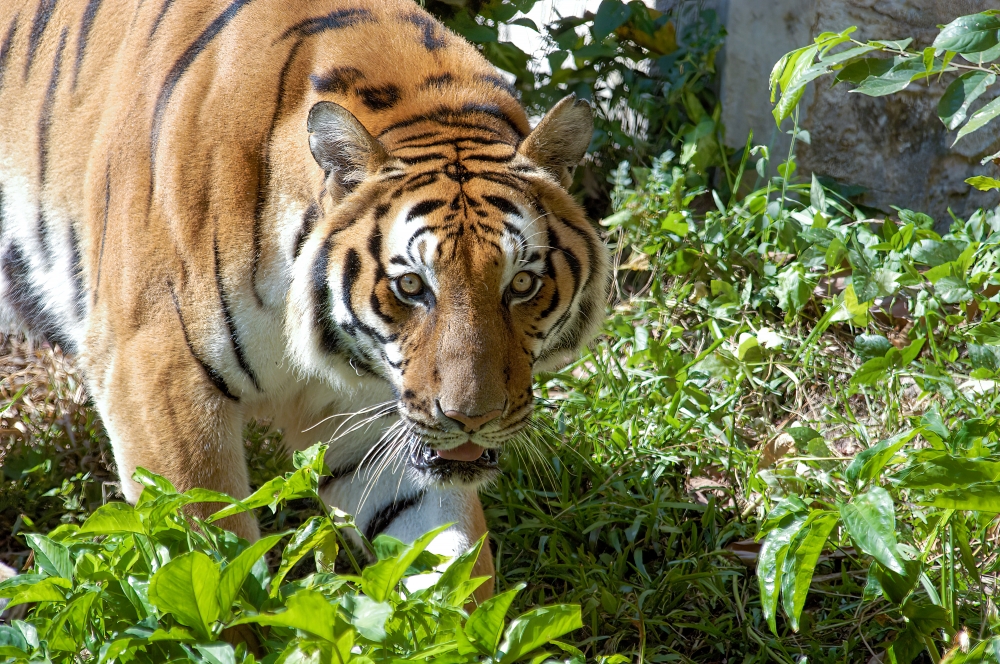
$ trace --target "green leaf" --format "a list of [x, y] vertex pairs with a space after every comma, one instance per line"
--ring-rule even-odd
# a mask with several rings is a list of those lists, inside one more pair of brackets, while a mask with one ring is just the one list
[[953, 130], [957, 128], [965, 121], [970, 105], [984, 93], [988, 87], [994, 84], [997, 76], [991, 72], [972, 71], [964, 74], [955, 79], [949, 86], [939, 102], [937, 111], [940, 118], [949, 130]]
[[806, 276], [805, 267], [798, 263], [794, 263], [780, 273], [777, 278], [777, 284], [774, 289], [774, 293], [778, 300], [778, 305], [780, 309], [790, 315], [801, 310], [811, 299], [815, 283]]
[[523, 614], [512, 622], [506, 631], [504, 640], [500, 647], [503, 654], [498, 664], [507, 664], [517, 661], [539, 647], [572, 631], [582, 627], [581, 609], [579, 605], [567, 605], [563, 604], [538, 608]]
[[866, 493], [856, 497], [849, 503], [840, 505], [840, 514], [845, 528], [856, 546], [888, 569], [901, 574], [905, 571], [897, 550], [897, 543], [895, 537], [895, 516], [892, 498], [884, 488], [874, 487]]
[[955, 261], [961, 256], [964, 247], [954, 242], [942, 242], [929, 239], [925, 239], [916, 243], [911, 249], [911, 257], [916, 262], [925, 264], [932, 267]]
[[959, 131], [952, 145], [956, 144], [962, 137], [979, 129], [984, 126], [1000, 114], [1000, 96], [985, 105], [972, 115], [968, 121]]
[[341, 605], [346, 615], [348, 622], [356, 628], [359, 634], [370, 641], [381, 642], [385, 640], [386, 636], [385, 622], [393, 615], [393, 607], [385, 602], [377, 602], [363, 595], [348, 594], [341, 599]]
[[937, 495], [928, 504], [937, 507], [966, 511], [977, 511], [991, 513], [1000, 513], [1000, 484], [991, 482], [968, 486], [963, 488], [946, 491]]
[[780, 573], [791, 541], [808, 520], [805, 514], [793, 514], [783, 519], [781, 524], [770, 531], [763, 543], [758, 556], [756, 572], [760, 589], [762, 611], [773, 633], [777, 634], [776, 623], [776, 615], [781, 577]]
[[28, 546], [34, 551], [35, 564], [50, 575], [73, 580], [73, 566], [69, 551], [65, 546], [43, 535], [30, 533], [25, 535]]
[[334, 530], [328, 518], [321, 516], [313, 516], [297, 528], [291, 539], [282, 552], [281, 563], [271, 582], [271, 596], [277, 596], [284, 578], [291, 569], [307, 554], [323, 544], [327, 538], [335, 536]]
[[426, 548], [436, 536], [448, 528], [452, 524], [444, 524], [417, 539], [396, 557], [379, 561], [365, 568], [362, 572], [362, 588], [365, 594], [379, 602], [384, 602], [389, 598], [410, 565]]
[[993, 482], [1000, 478], [1000, 462], [986, 459], [959, 457], [940, 452], [936, 452], [932, 455], [922, 455], [916, 459], [914, 464], [904, 470], [897, 476], [901, 487], [915, 489], [935, 489], [950, 490], [974, 484]]
[[518, 593], [526, 586], [522, 583], [510, 590], [485, 600], [470, 616], [464, 628], [464, 633], [472, 644], [483, 654], [491, 656], [495, 653], [500, 642], [506, 613]]
[[954, 276], [949, 276], [939, 279], [934, 285], [935, 293], [940, 297], [943, 302], [950, 304], [954, 304], [962, 302], [967, 302], [973, 300], [973, 294], [971, 289], [963, 278]]
[[474, 546], [454, 559], [442, 573], [434, 587], [455, 606], [461, 606], [467, 599], [469, 595], [456, 594], [457, 590], [465, 590], [468, 586], [467, 582], [470, 581], [473, 569], [483, 547], [487, 536], [483, 535]]
[[337, 625], [337, 602], [329, 600], [320, 593], [311, 589], [301, 589], [287, 599], [284, 610], [276, 613], [266, 613], [243, 617], [233, 622], [231, 626], [250, 623], [275, 626], [289, 627], [302, 630], [332, 643], [338, 641], [338, 633], [335, 629]]
[[896, 435], [858, 453], [846, 469], [844, 475], [849, 485], [852, 489], [857, 487], [859, 482], [866, 483], [872, 479], [906, 443], [918, 434], [922, 429], [912, 429]]
[[48, 577], [34, 583], [16, 586], [17, 590], [12, 596], [6, 608], [9, 609], [20, 604], [29, 603], [52, 602], [63, 602], [66, 598], [66, 592], [72, 587], [72, 583], [67, 579], [59, 577]]
[[781, 591], [783, 608], [788, 616], [793, 630], [798, 632], [799, 620], [812, 579], [816, 564], [830, 534], [838, 521], [836, 513], [823, 510], [816, 510], [810, 514], [805, 524], [796, 534], [792, 540], [782, 565]]
[[282, 533], [264, 538], [256, 542], [242, 552], [222, 570], [218, 590], [219, 605], [222, 612], [227, 612], [232, 605], [241, 587], [257, 561], [279, 541], [286, 535]]
[[112, 502], [101, 506], [89, 516], [79, 530], [80, 533], [112, 534], [117, 533], [132, 533], [145, 534], [145, 529], [138, 513], [131, 505], [121, 502]]
[[983, 176], [974, 176], [965, 180], [966, 183], [981, 191], [989, 191], [997, 189], [1000, 189], [1000, 180], [991, 177]]
[[873, 385], [881, 380], [891, 365], [890, 361], [884, 357], [875, 357], [864, 362], [851, 378], [851, 385]]
[[854, 346], [854, 351], [859, 357], [864, 362], [874, 358], [882, 358], [893, 346], [886, 337], [878, 334], [860, 334], [855, 337]]
[[835, 78], [835, 83], [844, 81], [858, 84], [867, 79], [881, 76], [890, 70], [894, 64], [893, 60], [888, 58], [872, 57], [853, 61], [842, 68]]
[[946, 25], [934, 40], [932, 46], [939, 51], [952, 51], [962, 54], [976, 53], [990, 49], [998, 45], [998, 29], [1000, 29], [1000, 18], [994, 10], [981, 13], [959, 17]]
[[629, 19], [632, 14], [632, 8], [618, 0], [602, 0], [594, 19], [592, 30], [594, 40], [598, 42], [602, 41]]
[[210, 637], [213, 623], [220, 617], [220, 607], [218, 597], [220, 574], [218, 567], [207, 555], [198, 551], [193, 551], [171, 559], [152, 576], [148, 592], [150, 602], [161, 611], [173, 614], [180, 623], [196, 630], [205, 638]]
[[892, 94], [902, 91], [914, 80], [932, 73], [948, 70], [944, 67], [932, 67], [929, 72], [923, 62], [922, 58], [914, 57], [907, 58], [896, 57], [892, 67], [886, 72], [877, 76], [871, 76], [862, 81], [852, 92], [863, 94], [874, 97]]

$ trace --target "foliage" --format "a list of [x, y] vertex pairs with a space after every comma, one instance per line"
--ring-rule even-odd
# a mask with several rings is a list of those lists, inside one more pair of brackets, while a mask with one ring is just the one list
[[[564, 16], [541, 27], [523, 15], [539, 4], [538, 0], [518, 0], [514, 2], [464, 0], [428, 0], [425, 5], [452, 29], [478, 46], [491, 62], [514, 77], [514, 83], [530, 113], [540, 116], [563, 96], [571, 93], [596, 103], [596, 131], [590, 149], [591, 156], [577, 176], [577, 187], [595, 218], [606, 215], [608, 202], [608, 176], [622, 158], [647, 167], [653, 158], [672, 147], [677, 148], [683, 143], [696, 144], [701, 171], [724, 164], [726, 156], [722, 143], [721, 108], [715, 94], [715, 56], [725, 35], [713, 11], [699, 11], [697, 2], [684, 0], [668, 13], [657, 12], [640, 1], [603, 0], [596, 13]], [[527, 54], [511, 41], [503, 41], [504, 27], [513, 25], [538, 32], [544, 44], [544, 53]]]
[[[571, 661], [580, 661], [578, 650], [566, 645], [551, 647], [552, 641], [580, 627], [580, 607], [560, 604], [533, 609], [505, 625], [506, 612], [521, 588], [514, 588], [466, 612], [472, 593], [486, 578], [469, 578], [483, 541], [451, 562], [426, 550], [438, 529], [408, 545], [384, 536], [362, 544], [377, 555], [378, 561], [359, 570], [347, 539], [354, 530], [349, 516], [323, 508], [317, 492], [326, 446], [318, 445], [295, 455], [295, 470], [268, 483], [242, 502], [199, 488], [180, 494], [163, 478], [139, 469], [134, 478], [145, 487], [136, 507], [112, 501], [97, 509], [82, 525], [62, 525], [46, 535], [26, 534], [35, 561], [32, 570], [0, 585], [0, 597], [10, 598], [10, 606], [31, 602], [35, 605], [27, 620], [0, 626], [0, 655], [7, 661], [161, 662], [178, 660], [207, 663], [428, 661], [513, 663], [527, 658], [544, 659], [539, 648], [568, 653]], [[271, 535], [251, 544], [211, 524], [226, 515], [264, 506], [272, 507], [300, 498], [310, 498], [322, 511], [293, 530]], [[182, 506], [206, 502], [229, 504], [204, 522], [184, 515]], [[289, 573], [306, 555], [315, 558], [316, 571], [291, 581]], [[262, 556], [285, 541], [277, 571], [269, 568]], [[355, 565], [351, 574], [336, 573], [338, 553]]]
[[[943, 26], [931, 45], [922, 49], [912, 48], [913, 39], [858, 41], [849, 36], [857, 29], [853, 26], [839, 33], [827, 32], [815, 38], [814, 43], [786, 54], [776, 63], [770, 78], [772, 101], [780, 90], [780, 97], [772, 113], [779, 125], [794, 113], [808, 83], [824, 75], [835, 74], [834, 84], [845, 82], [855, 85], [852, 91], [870, 96], [883, 96], [901, 92], [913, 82], [946, 76], [950, 81], [939, 102], [937, 112], [942, 123], [950, 130], [957, 130], [954, 143], [987, 125], [1000, 116], [1000, 101], [993, 93], [1000, 67], [995, 61], [1000, 58], [1000, 10], [989, 10], [981, 13], [959, 17]], [[965, 181], [983, 192], [1000, 188], [1000, 181], [986, 176], [976, 176]], [[982, 164], [1000, 159], [999, 153], [984, 157]], [[994, 98], [973, 110], [977, 100]]]

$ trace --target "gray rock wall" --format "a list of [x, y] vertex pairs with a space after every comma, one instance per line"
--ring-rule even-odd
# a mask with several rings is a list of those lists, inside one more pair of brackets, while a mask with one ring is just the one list
[[[848, 85], [831, 88], [829, 79], [819, 79], [806, 94], [801, 105], [800, 125], [811, 133], [811, 145], [800, 145], [796, 150], [800, 172], [830, 176], [842, 182], [866, 187], [863, 203], [888, 211], [890, 204], [926, 212], [936, 218], [940, 227], [947, 228], [949, 206], [960, 218], [980, 207], [1000, 204], [1000, 194], [978, 192], [965, 184], [963, 179], [980, 173], [997, 177], [1000, 169], [978, 164], [982, 157], [1000, 150], [1000, 132], [989, 126], [965, 138], [952, 149], [955, 132], [948, 132], [936, 116], [936, 103], [944, 87], [939, 84], [913, 84], [904, 92], [887, 97], [872, 98], [848, 92]], [[722, 95], [727, 143], [742, 148], [749, 130], [754, 130], [754, 142], [771, 146], [774, 164], [783, 159], [788, 147], [788, 136], [775, 128], [766, 84], [773, 64], [786, 52], [809, 43], [813, 35], [857, 25], [856, 39], [895, 39], [913, 36], [919, 46], [929, 45], [938, 31], [937, 26], [961, 15], [998, 7], [998, 3], [984, 0], [729, 0], [725, 18], [729, 36], [722, 59]]]

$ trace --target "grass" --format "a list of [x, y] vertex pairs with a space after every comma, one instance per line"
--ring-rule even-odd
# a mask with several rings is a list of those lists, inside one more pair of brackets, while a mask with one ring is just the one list
[[[603, 221], [617, 263], [616, 298], [604, 334], [573, 367], [538, 379], [538, 414], [531, 434], [504, 456], [505, 475], [483, 495], [499, 571], [499, 591], [525, 584], [513, 610], [560, 602], [579, 603], [583, 624], [568, 640], [589, 658], [613, 662], [776, 662], [940, 661], [962, 637], [990, 648], [999, 622], [993, 597], [1000, 560], [993, 550], [1000, 507], [997, 418], [1000, 329], [992, 320], [1000, 311], [995, 267], [1000, 253], [1000, 219], [991, 212], [956, 221], [944, 238], [932, 232], [933, 220], [911, 211], [871, 219], [851, 206], [833, 187], [776, 179], [723, 204], [692, 163], [669, 153], [650, 168], [621, 167], [616, 174], [615, 214]], [[46, 532], [63, 523], [77, 523], [115, 493], [108, 446], [70, 362], [56, 351], [8, 338], [3, 345], [0, 432], [3, 562], [21, 567], [27, 556], [24, 531]], [[245, 431], [254, 484], [292, 468], [276, 434], [257, 423]], [[302, 499], [262, 517], [265, 533], [298, 527], [316, 512], [314, 503]], [[929, 463], [968, 473], [950, 481], [919, 479]], [[728, 189], [738, 191], [750, 154], [732, 171]], [[771, 587], [759, 582], [757, 567], [775, 572]], [[907, 432], [913, 433], [896, 447], [879, 442]], [[851, 514], [876, 515], [861, 530]]]

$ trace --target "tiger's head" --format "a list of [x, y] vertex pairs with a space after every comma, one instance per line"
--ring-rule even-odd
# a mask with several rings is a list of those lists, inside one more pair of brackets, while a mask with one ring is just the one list
[[566, 188], [589, 143], [594, 126], [590, 104], [568, 97], [555, 106], [526, 138], [514, 140], [475, 107], [422, 118], [373, 137], [349, 110], [330, 102], [317, 102], [308, 115], [309, 142], [313, 157], [322, 171], [323, 189], [312, 211], [320, 218], [295, 263], [290, 311], [293, 351], [300, 364], [336, 382], [344, 376], [387, 380], [396, 398], [398, 413], [411, 435], [411, 464], [435, 481], [464, 484], [481, 482], [495, 473], [498, 454], [505, 442], [527, 426], [533, 407], [532, 374], [564, 365], [591, 337], [601, 323], [610, 275], [605, 247]]

